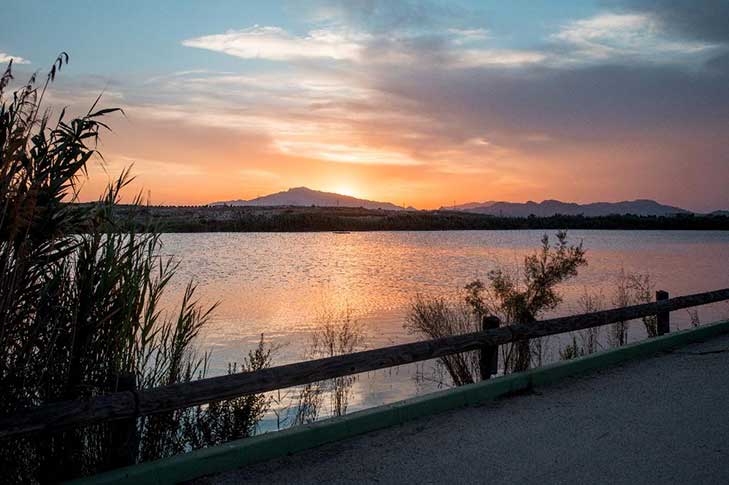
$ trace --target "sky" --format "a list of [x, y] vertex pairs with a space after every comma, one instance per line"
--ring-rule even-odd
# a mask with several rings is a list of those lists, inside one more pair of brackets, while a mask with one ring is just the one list
[[221, 200], [246, 199], [299, 186], [424, 208], [487, 200], [523, 201], [553, 199], [583, 203], [648, 198], [702, 212], [729, 206], [729, 0], [626, 0], [402, 1], [372, 0], [204, 1], [74, 1], [0, 0], [0, 9], [9, 19], [0, 31], [0, 69], [12, 58], [17, 82], [35, 72], [44, 73], [61, 50], [71, 55], [48, 98], [50, 105], [82, 114], [101, 92], [104, 107], [122, 107], [126, 115], [109, 118], [113, 132], [104, 134], [99, 149], [105, 161], [94, 161], [81, 193], [82, 200], [96, 199], [110, 179], [131, 163], [136, 178], [132, 191], [144, 190], [155, 204], [202, 204]]

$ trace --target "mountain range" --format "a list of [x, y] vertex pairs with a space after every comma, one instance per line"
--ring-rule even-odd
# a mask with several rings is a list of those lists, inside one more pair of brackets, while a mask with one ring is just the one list
[[471, 203], [449, 207], [443, 207], [442, 210], [453, 210], [507, 217], [526, 217], [533, 215], [540, 217], [547, 217], [555, 215], [582, 215], [588, 217], [629, 214], [645, 216], [663, 216], [685, 214], [690, 214], [690, 211], [677, 207], [661, 204], [653, 200], [639, 199], [639, 200], [616, 202], [600, 202], [584, 204], [568, 203], [555, 200], [545, 200], [539, 203], [532, 201], [524, 203], [500, 202], [491, 201], [480, 203]]
[[314, 190], [306, 187], [299, 187], [249, 200], [236, 200], [215, 202], [208, 205], [215, 206], [252, 206], [256, 207], [271, 206], [293, 206], [342, 207], [353, 207], [369, 209], [404, 210], [403, 207], [387, 202], [372, 201], [334, 193]]
[[[496, 201], [472, 202], [439, 209], [506, 217], [528, 217], [532, 215], [539, 217], [547, 217], [556, 215], [596, 217], [600, 216], [632, 214], [642, 216], [667, 216], [693, 213], [683, 208], [663, 204], [647, 199], [616, 202], [599, 202], [583, 204], [564, 202], [557, 200], [545, 200], [541, 202], [530, 201], [523, 203]], [[416, 210], [411, 207], [405, 208], [389, 202], [373, 201], [335, 193], [315, 190], [305, 187], [297, 187], [280, 192], [248, 200], [244, 199], [215, 202], [208, 205], [213, 206], [240, 206], [263, 207], [289, 206], [310, 207], [352, 207], [370, 209], [401, 210]], [[708, 215], [727, 215], [729, 212], [719, 210]]]

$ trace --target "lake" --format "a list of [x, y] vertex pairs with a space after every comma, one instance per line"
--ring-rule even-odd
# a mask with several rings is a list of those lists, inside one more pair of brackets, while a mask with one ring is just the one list
[[[402, 327], [409, 303], [418, 294], [458, 298], [457, 291], [475, 278], [485, 279], [487, 271], [500, 267], [517, 271], [525, 255], [538, 249], [543, 231], [523, 231], [366, 232], [342, 234], [326, 233], [236, 233], [164, 234], [163, 253], [179, 259], [180, 268], [169, 298], [177, 301], [187, 278], [197, 280], [200, 300], [210, 303], [220, 300], [220, 306], [198, 340], [199, 351], [212, 351], [209, 376], [226, 373], [228, 362], [240, 361], [264, 333], [267, 341], [281, 346], [275, 357], [276, 365], [303, 360], [322, 313], [349, 308], [365, 329], [367, 349], [417, 340]], [[729, 287], [729, 232], [671, 231], [575, 231], [569, 231], [570, 242], [582, 241], [587, 251], [588, 266], [581, 269], [578, 277], [561, 286], [564, 302], [552, 315], [579, 313], [578, 299], [586, 292], [602, 293], [608, 307], [620, 271], [649, 274], [656, 287], [675, 296]], [[364, 374], [356, 382], [349, 410], [390, 402], [440, 387], [438, 379], [424, 379], [422, 375], [437, 376], [433, 364], [421, 364]], [[698, 309], [702, 324], [729, 315], [729, 305], [721, 303]], [[672, 328], [689, 326], [689, 313], [682, 311], [672, 314]], [[646, 336], [639, 322], [630, 327], [630, 341]], [[558, 338], [550, 344], [551, 360], [555, 359], [561, 344]], [[261, 427], [271, 429], [270, 416]]]

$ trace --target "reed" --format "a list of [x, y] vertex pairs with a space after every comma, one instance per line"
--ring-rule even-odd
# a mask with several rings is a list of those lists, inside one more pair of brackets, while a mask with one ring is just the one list
[[[342, 309], [326, 308], [322, 309], [316, 319], [316, 327], [310, 337], [310, 342], [305, 357], [309, 359], [316, 359], [344, 355], [366, 349], [366, 334], [364, 326], [356, 317], [351, 307], [347, 306]], [[346, 414], [352, 394], [352, 388], [357, 379], [357, 375], [348, 375], [309, 384], [303, 387], [299, 393], [293, 425], [309, 423], [317, 420], [322, 410], [323, 401], [327, 399], [329, 406], [328, 412], [330, 416], [341, 416]]]
[[[196, 285], [190, 281], [176, 310], [164, 311], [161, 303], [178, 266], [174, 260], [160, 256], [160, 233], [151, 220], [142, 234], [133, 230], [145, 201], [138, 195], [120, 217], [120, 196], [132, 180], [127, 168], [96, 204], [77, 205], [79, 184], [87, 174], [87, 166], [93, 158], [104, 162], [97, 150], [100, 133], [108, 129], [105, 119], [121, 110], [97, 108], [99, 97], [84, 116], [68, 117], [65, 109], [55, 118], [43, 104], [44, 95], [69, 58], [63, 52], [52, 66], [42, 86], [38, 89], [35, 76], [10, 95], [5, 93], [12, 79], [12, 62], [0, 78], [0, 347], [0, 414], [7, 414], [58, 400], [75, 399], [117, 391], [122, 381], [146, 388], [190, 380], [205, 374], [205, 357], [194, 353], [194, 340], [217, 305], [204, 306], [196, 297]], [[116, 466], [119, 452], [110, 425], [98, 425], [51, 435], [0, 443], [0, 465], [5, 483], [53, 482], [93, 473]], [[137, 421], [137, 440], [126, 447], [132, 461], [156, 458], [252, 433], [265, 408], [265, 401], [255, 396], [250, 399], [179, 411]], [[258, 349], [244, 360], [244, 368], [253, 370], [270, 365], [270, 356], [262, 340]], [[192, 424], [218, 429], [208, 437], [190, 432]]]

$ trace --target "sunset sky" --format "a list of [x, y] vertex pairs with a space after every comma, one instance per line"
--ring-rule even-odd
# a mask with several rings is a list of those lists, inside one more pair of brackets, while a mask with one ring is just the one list
[[127, 115], [110, 119], [114, 133], [105, 135], [101, 147], [107, 166], [95, 163], [81, 195], [84, 200], [96, 198], [108, 179], [133, 162], [138, 188], [148, 189], [156, 204], [193, 204], [252, 197], [300, 186], [425, 208], [483, 200], [538, 201], [550, 198], [579, 202], [649, 198], [699, 211], [729, 209], [729, 0], [430, 1], [422, 2], [364, 0], [358, 1], [70, 1], [0, 0], [4, 20], [0, 35], [0, 68], [12, 57], [18, 82], [37, 69], [43, 74], [61, 49], [71, 56], [49, 100], [79, 112], [104, 90], [103, 105], [122, 107]]

